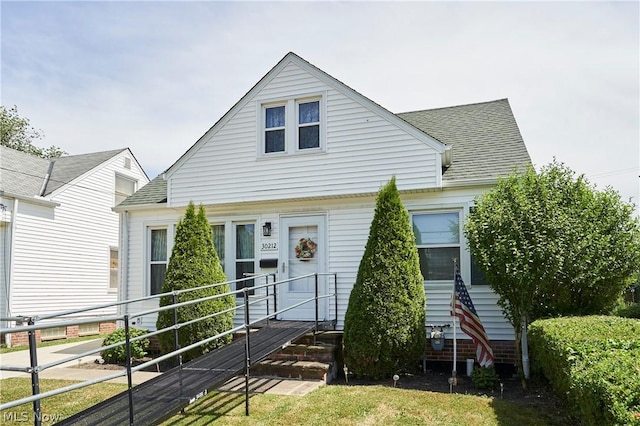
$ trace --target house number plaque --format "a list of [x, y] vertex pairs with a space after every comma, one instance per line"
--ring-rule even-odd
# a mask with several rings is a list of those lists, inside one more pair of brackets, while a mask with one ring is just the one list
[[277, 241], [264, 241], [263, 243], [262, 241], [261, 250], [264, 251], [277, 251], [278, 249], [278, 245]]

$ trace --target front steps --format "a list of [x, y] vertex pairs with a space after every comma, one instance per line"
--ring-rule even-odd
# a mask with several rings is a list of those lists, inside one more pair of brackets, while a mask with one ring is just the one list
[[342, 332], [324, 331], [319, 333], [314, 337], [312, 332], [306, 335], [252, 367], [251, 376], [275, 377], [291, 379], [321, 381], [328, 384], [337, 377], [338, 367], [341, 357]]

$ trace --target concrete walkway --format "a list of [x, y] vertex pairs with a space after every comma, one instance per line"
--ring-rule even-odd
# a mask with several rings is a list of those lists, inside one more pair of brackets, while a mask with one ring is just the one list
[[[118, 372], [117, 370], [107, 369], [102, 369], [92, 366], [92, 368], [82, 368], [82, 364], [93, 363], [101, 358], [99, 352], [52, 367], [40, 372], [39, 379], [55, 379], [81, 381], [86, 381], [108, 376]], [[321, 381], [306, 381], [276, 378], [251, 377], [249, 389], [253, 393], [263, 393], [285, 395], [303, 395], [325, 384]], [[102, 339], [97, 339], [80, 342], [43, 347], [37, 349], [37, 359], [39, 366], [63, 360], [70, 357], [88, 352], [101, 347]], [[30, 361], [29, 350], [25, 350], [0, 354], [0, 365], [15, 367], [30, 367]], [[223, 385], [219, 390], [235, 392], [244, 392], [244, 377], [235, 377]], [[132, 380], [134, 385], [142, 383], [161, 374], [154, 372], [137, 371], [133, 373]], [[17, 372], [0, 370], [0, 379], [16, 377], [30, 378], [30, 373]], [[127, 384], [127, 377], [123, 375], [108, 382]]]

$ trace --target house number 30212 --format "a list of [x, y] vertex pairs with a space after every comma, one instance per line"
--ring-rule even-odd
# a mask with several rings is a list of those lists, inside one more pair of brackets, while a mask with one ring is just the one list
[[277, 242], [263, 242], [262, 245], [262, 250], [276, 250], [278, 249], [277, 244]]

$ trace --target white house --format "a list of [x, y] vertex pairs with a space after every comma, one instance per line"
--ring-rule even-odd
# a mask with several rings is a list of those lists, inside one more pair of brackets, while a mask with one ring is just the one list
[[[213, 229], [215, 244], [229, 280], [240, 278], [243, 272], [274, 273], [281, 280], [317, 271], [337, 274], [337, 329], [341, 329], [350, 294], [366, 243], [378, 190], [395, 175], [403, 203], [411, 214], [418, 245], [427, 298], [427, 323], [450, 323], [449, 306], [454, 275], [453, 258], [459, 258], [462, 275], [491, 340], [513, 346], [514, 333], [496, 304], [497, 298], [473, 267], [461, 227], [476, 195], [481, 194], [516, 167], [523, 168], [531, 161], [507, 100], [394, 114], [293, 53], [289, 53], [165, 172], [117, 207], [122, 216], [121, 232], [127, 245], [121, 297], [131, 299], [159, 292], [172, 246], [174, 229], [190, 200], [204, 206]], [[278, 308], [289, 306], [313, 294], [313, 285], [307, 281], [278, 287]], [[318, 244], [312, 261], [296, 258], [295, 248], [304, 236]], [[281, 316], [286, 319], [308, 320], [314, 317], [313, 306], [298, 308]], [[324, 300], [320, 305], [320, 319], [335, 319], [334, 300]], [[154, 318], [141, 318], [143, 327], [155, 328]], [[326, 279], [321, 285], [332, 290], [333, 282]], [[129, 312], [152, 307], [152, 303]], [[262, 232], [266, 224], [271, 232]]]
[[[149, 179], [129, 149], [125, 149], [45, 159], [4, 147], [0, 147], [0, 284], [0, 318], [39, 315], [118, 301], [119, 216], [111, 208], [148, 183]], [[43, 330], [40, 338], [57, 338], [99, 332], [100, 323], [83, 325], [78, 329], [55, 328]], [[20, 344], [25, 335], [4, 336], [9, 344]], [[2, 327], [10, 327], [13, 322], [3, 320]], [[116, 307], [100, 313], [116, 313]]]

